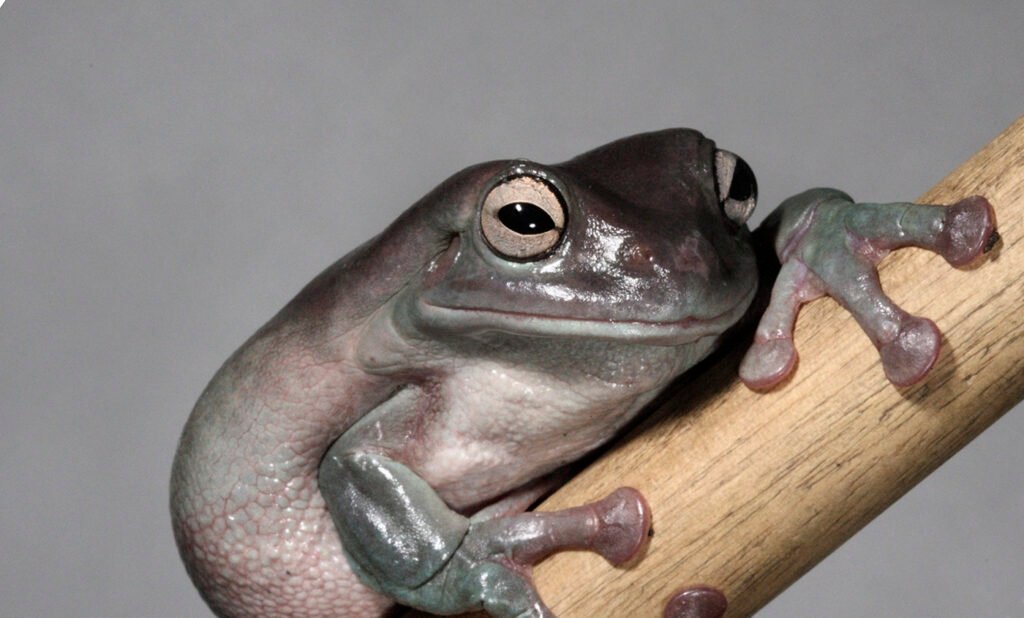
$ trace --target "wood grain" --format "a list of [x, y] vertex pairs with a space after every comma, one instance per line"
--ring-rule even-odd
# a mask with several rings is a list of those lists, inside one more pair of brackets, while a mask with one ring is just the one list
[[1024, 397], [1024, 253], [1017, 247], [1024, 231], [1024, 117], [920, 198], [926, 203], [951, 203], [972, 194], [983, 194], [994, 204], [1002, 246], [974, 270], [954, 270], [936, 255], [913, 248], [894, 253], [882, 263], [881, 274], [885, 290], [908, 311], [934, 319], [946, 337], [939, 360], [924, 384], [900, 390], [886, 382], [875, 350], [851, 318], [830, 299], [817, 300], [802, 311], [795, 336], [802, 362], [791, 380], [767, 394], [751, 392], [735, 379], [741, 349], [698, 371], [621, 442], [546, 501], [539, 510], [555, 510], [598, 499], [621, 485], [637, 487], [653, 508], [655, 533], [644, 557], [627, 569], [615, 569], [591, 553], [569, 552], [553, 556], [534, 570], [541, 595], [560, 618], [620, 616], [658, 617], [671, 594], [684, 585], [707, 584], [724, 591], [730, 602], [728, 616], [749, 616], [802, 575]]

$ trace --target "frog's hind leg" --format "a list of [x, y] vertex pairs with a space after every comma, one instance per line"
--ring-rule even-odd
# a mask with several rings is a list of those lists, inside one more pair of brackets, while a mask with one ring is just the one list
[[551, 553], [566, 549], [594, 550], [615, 565], [625, 562], [640, 552], [650, 526], [650, 510], [636, 489], [622, 488], [596, 503], [554, 512], [534, 512], [482, 519], [465, 517], [450, 509], [425, 481], [404, 465], [379, 455], [347, 452], [329, 452], [320, 466], [320, 486], [351, 566], [366, 584], [404, 604], [434, 613], [453, 614], [483, 609], [500, 618], [543, 618], [553, 616], [538, 597], [530, 578], [530, 567]]

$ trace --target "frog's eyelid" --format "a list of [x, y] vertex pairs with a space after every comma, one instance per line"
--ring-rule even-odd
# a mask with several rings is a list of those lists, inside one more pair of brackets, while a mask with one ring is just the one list
[[[715, 175], [717, 196], [726, 216], [736, 224], [741, 225], [747, 221], [756, 206], [757, 190], [756, 180], [749, 166], [743, 159], [731, 152], [724, 150], [717, 150], [715, 154]], [[744, 187], [733, 187], [734, 182], [742, 182]], [[735, 189], [739, 189], [739, 195], [734, 195]]]

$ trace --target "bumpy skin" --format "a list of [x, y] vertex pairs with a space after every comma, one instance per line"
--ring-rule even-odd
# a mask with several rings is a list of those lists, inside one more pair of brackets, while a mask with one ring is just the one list
[[[395, 600], [433, 612], [454, 613], [482, 608], [497, 616], [550, 616], [529, 579], [530, 566], [554, 550], [591, 549], [618, 565], [637, 555], [650, 525], [650, 512], [638, 491], [624, 487], [599, 502], [555, 513], [521, 513], [537, 497], [558, 482], [558, 469], [608, 440], [667, 384], [711, 351], [724, 332], [743, 317], [757, 289], [758, 273], [744, 221], [752, 204], [750, 191], [727, 185], [734, 161], [694, 130], [670, 130], [622, 139], [559, 165], [545, 166], [526, 161], [497, 161], [468, 168], [442, 183], [381, 234], [327, 269], [227, 361], [199, 400], [185, 428], [173, 470], [171, 504], [175, 535], [190, 575], [211, 608], [221, 616], [378, 616]], [[486, 197], [523, 179], [531, 196], [549, 192], [564, 215], [547, 234], [557, 241], [525, 259], [522, 246], [501, 248], [511, 235], [485, 236]], [[836, 217], [803, 226], [810, 199], [783, 211], [775, 227], [782, 247], [816, 269], [823, 266], [804, 240], [836, 234]], [[772, 375], [771, 354], [755, 356], [754, 364]], [[525, 247], [540, 237], [526, 231]]]

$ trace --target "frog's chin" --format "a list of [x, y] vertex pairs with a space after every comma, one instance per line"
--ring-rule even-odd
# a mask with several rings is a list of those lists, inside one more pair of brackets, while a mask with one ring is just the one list
[[659, 322], [636, 320], [606, 319], [586, 319], [506, 311], [494, 308], [450, 307], [431, 304], [421, 299], [416, 300], [416, 309], [421, 327], [443, 331], [467, 334], [495, 331], [527, 336], [584, 338], [640, 344], [672, 346], [687, 344], [709, 336], [714, 337], [722, 334], [741, 319], [752, 301], [755, 290], [751, 290], [737, 302], [719, 314], [708, 317], [684, 317], [677, 320]]

